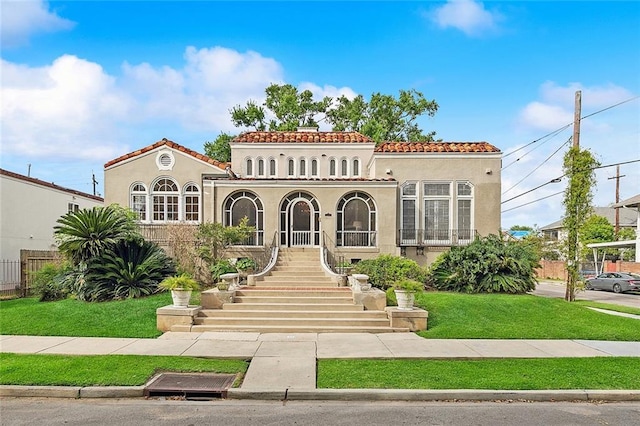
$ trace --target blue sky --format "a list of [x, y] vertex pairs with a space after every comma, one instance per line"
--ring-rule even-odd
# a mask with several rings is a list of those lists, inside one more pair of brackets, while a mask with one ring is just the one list
[[[420, 119], [421, 126], [446, 141], [489, 141], [507, 154], [572, 122], [575, 90], [582, 90], [582, 116], [597, 113], [581, 122], [581, 145], [590, 149], [603, 165], [640, 159], [640, 21], [640, 1], [527, 1], [293, 2], [52, 1], [0, 1], [2, 49], [0, 107], [1, 167], [25, 175], [31, 163], [31, 176], [91, 193], [91, 175], [95, 172], [102, 193], [103, 163], [165, 137], [198, 151], [221, 131], [235, 132], [227, 110], [250, 99], [261, 101], [269, 83], [288, 83], [321, 96], [395, 94], [401, 89], [417, 89], [441, 105], [436, 117]], [[503, 158], [503, 201], [520, 195], [561, 175], [561, 161], [573, 129], [569, 128]], [[535, 201], [565, 189], [566, 182], [548, 185], [503, 204], [502, 226], [507, 228], [514, 224], [543, 226], [562, 217], [561, 195]], [[615, 200], [615, 168], [599, 169], [595, 204], [606, 205]], [[640, 162], [621, 166], [621, 198], [640, 194]], [[603, 112], [597, 111], [627, 101]]]

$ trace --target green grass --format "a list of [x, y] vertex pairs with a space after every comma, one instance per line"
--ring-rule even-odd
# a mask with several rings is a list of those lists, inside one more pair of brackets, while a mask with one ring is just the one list
[[67, 336], [96, 337], [120, 337], [153, 338], [162, 334], [156, 327], [156, 308], [171, 304], [171, 293], [162, 293], [145, 298], [108, 302], [94, 303], [84, 302], [72, 299], [52, 302], [40, 302], [35, 298], [29, 298], [0, 301], [0, 334], [16, 335]]
[[617, 358], [575, 358], [527, 359], [455, 360], [408, 360], [404, 359], [382, 360], [320, 360], [318, 364], [317, 388], [344, 389], [478, 389], [531, 390], [560, 389], [640, 389], [640, 374], [636, 374], [640, 368], [640, 358], [615, 357]]
[[482, 294], [467, 294], [436, 292], [429, 292], [416, 295], [416, 304], [429, 311], [428, 330], [417, 333], [422, 337], [429, 338], [539, 339], [581, 339], [627, 341], [640, 341], [640, 322], [635, 319], [621, 317], [600, 313], [589, 309], [581, 304], [566, 302], [560, 299], [546, 298], [528, 295]]
[[612, 311], [625, 313], [637, 315], [640, 315], [640, 308], [637, 308], [619, 305], [610, 304], [604, 303], [585, 300], [581, 300], [573, 302], [580, 305], [589, 307], [593, 307]]
[[0, 384], [45, 386], [43, 385], [74, 386], [128, 386], [143, 385], [156, 373], [165, 371], [178, 372], [192, 372], [245, 373], [247, 369], [247, 362], [242, 360], [228, 360], [167, 356], [108, 355], [100, 356], [75, 356], [18, 354], [0, 353]]

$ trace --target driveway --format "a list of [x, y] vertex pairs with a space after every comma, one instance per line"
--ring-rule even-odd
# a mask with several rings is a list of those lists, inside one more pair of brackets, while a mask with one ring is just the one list
[[[581, 291], [576, 293], [576, 300], [589, 300], [604, 303], [613, 304], [637, 308], [640, 308], [640, 294], [617, 294], [612, 292], [588, 290], [589, 291]], [[564, 298], [565, 290], [565, 283], [548, 281], [540, 281], [537, 285], [536, 289], [530, 293], [538, 296], [549, 297]]]

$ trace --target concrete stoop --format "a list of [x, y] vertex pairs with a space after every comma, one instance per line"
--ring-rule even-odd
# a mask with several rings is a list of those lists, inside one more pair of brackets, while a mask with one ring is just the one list
[[279, 256], [275, 266], [269, 274], [256, 282], [254, 286], [245, 286], [235, 291], [232, 303], [220, 303], [222, 309], [207, 309], [211, 307], [219, 308], [220, 306], [206, 306], [203, 296], [203, 308], [194, 316], [191, 324], [187, 324], [183, 321], [172, 326], [171, 331], [203, 332], [208, 331], [241, 331], [266, 333], [335, 332], [351, 333], [356, 332], [375, 333], [411, 331], [413, 323], [393, 320], [398, 316], [383, 310], [367, 310], [362, 303], [356, 303], [352, 289], [348, 287], [339, 287], [334, 279], [326, 275], [320, 264], [320, 251], [316, 248], [284, 248], [279, 251]]

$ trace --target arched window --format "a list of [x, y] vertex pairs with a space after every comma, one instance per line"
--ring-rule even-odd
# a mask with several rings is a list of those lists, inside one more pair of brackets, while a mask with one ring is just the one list
[[354, 158], [352, 162], [352, 175], [358, 177], [360, 176], [360, 163], [358, 158]]
[[224, 203], [224, 222], [225, 226], [238, 226], [245, 216], [248, 220], [247, 224], [255, 228], [255, 234], [251, 235], [247, 240], [241, 243], [241, 245], [263, 245], [264, 241], [264, 216], [263, 203], [257, 195], [249, 191], [240, 191], [232, 194], [227, 197]]
[[311, 160], [311, 176], [313, 177], [317, 177], [318, 175], [318, 160], [314, 158], [314, 159]]
[[348, 176], [348, 162], [346, 158], [343, 158], [341, 161], [341, 176], [344, 177]]
[[161, 178], [153, 185], [152, 195], [153, 213], [152, 220], [160, 222], [171, 221], [179, 221], [179, 193], [177, 184], [171, 178]]
[[302, 158], [300, 159], [299, 174], [302, 177], [306, 176], [306, 159]]
[[336, 176], [336, 159], [332, 158], [331, 158], [329, 162], [329, 176]]
[[247, 158], [246, 161], [246, 175], [248, 176], [252, 176], [253, 174], [253, 161], [251, 158]]
[[269, 161], [269, 176], [271, 177], [275, 177], [277, 174], [276, 164], [276, 160], [272, 158]]
[[264, 159], [260, 158], [257, 161], [257, 175], [260, 177], [264, 177], [265, 175], [265, 164]]
[[145, 185], [141, 183], [136, 183], [132, 185], [130, 193], [130, 206], [131, 210], [135, 212], [139, 221], [147, 221], [147, 190]]
[[337, 206], [337, 237], [336, 241], [338, 246], [360, 247], [367, 247], [376, 246], [376, 209], [374, 201], [367, 193], [357, 191], [349, 193], [341, 198]]
[[184, 212], [183, 217], [185, 221], [190, 221], [199, 222], [200, 218], [200, 192], [198, 187], [194, 183], [190, 183], [184, 186]]
[[287, 176], [292, 177], [295, 175], [295, 164], [294, 160], [290, 158], [288, 161], [288, 163]]

